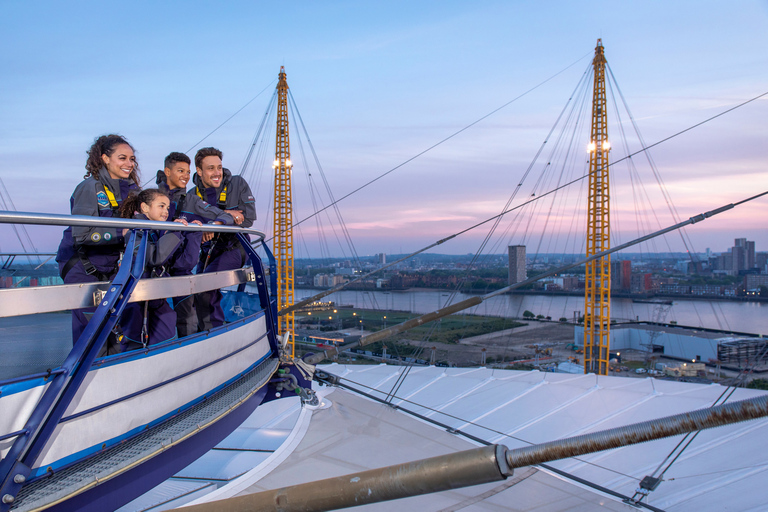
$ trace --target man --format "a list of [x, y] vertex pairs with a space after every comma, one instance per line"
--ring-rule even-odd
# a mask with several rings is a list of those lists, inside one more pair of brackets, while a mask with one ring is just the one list
[[[165, 158], [163, 171], [158, 171], [156, 181], [159, 189], [170, 197], [169, 221], [181, 218], [197, 224], [209, 223], [231, 225], [235, 223], [232, 214], [208, 203], [193, 193], [187, 194], [186, 187], [190, 179], [190, 158], [183, 153], [172, 152]], [[191, 275], [198, 262], [203, 233], [197, 232], [183, 232], [183, 246], [177, 253], [177, 257], [169, 263], [168, 270], [171, 276]], [[179, 338], [195, 333], [198, 328], [198, 320], [194, 305], [194, 296], [189, 295], [172, 298], [177, 317], [176, 326]]]
[[[241, 176], [233, 176], [228, 169], [223, 168], [221, 151], [212, 147], [199, 149], [195, 157], [196, 173], [194, 177], [195, 190], [190, 193], [211, 204], [230, 213], [234, 219], [235, 223], [243, 227], [251, 227], [256, 219], [255, 200], [247, 183]], [[231, 234], [211, 234], [204, 238], [197, 270], [197, 274], [241, 268], [246, 260], [246, 253], [236, 236]], [[198, 294], [195, 300], [200, 330], [207, 330], [224, 324], [224, 315], [221, 305], [222, 293], [218, 290]]]

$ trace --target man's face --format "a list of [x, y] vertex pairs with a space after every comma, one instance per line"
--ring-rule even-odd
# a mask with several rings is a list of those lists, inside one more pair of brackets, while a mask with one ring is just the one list
[[223, 168], [221, 159], [217, 156], [207, 156], [201, 161], [202, 167], [197, 167], [197, 172], [200, 174], [203, 185], [207, 188], [218, 188], [221, 184], [223, 177]]
[[185, 189], [190, 179], [190, 164], [183, 162], [177, 162], [172, 165], [172, 168], [165, 168], [164, 172], [167, 178], [167, 182], [170, 189], [176, 189], [180, 188]]

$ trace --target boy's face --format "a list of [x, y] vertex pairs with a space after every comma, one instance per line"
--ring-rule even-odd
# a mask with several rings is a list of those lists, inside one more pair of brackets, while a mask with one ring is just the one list
[[167, 166], [164, 170], [164, 172], [167, 178], [168, 185], [170, 189], [175, 189], [180, 188], [185, 189], [190, 179], [190, 165], [184, 162], [175, 162], [170, 170]]

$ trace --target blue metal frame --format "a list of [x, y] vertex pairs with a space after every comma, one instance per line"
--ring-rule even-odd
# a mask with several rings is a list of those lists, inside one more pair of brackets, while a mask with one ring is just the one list
[[[62, 365], [52, 373], [50, 384], [23, 429], [7, 437], [17, 437], [4, 459], [0, 463], [0, 496], [15, 497], [30, 475], [38, 457], [48, 443], [100, 351], [119, 319], [133, 290], [143, 274], [144, 270], [148, 236], [144, 229], [144, 236], [138, 236], [137, 230], [133, 230], [129, 239], [124, 259], [116, 276], [87, 326]], [[277, 288], [276, 263], [273, 255], [264, 244], [264, 249], [269, 260], [270, 278], [268, 283], [260, 257], [243, 234], [237, 235], [253, 266], [260, 303], [268, 326], [267, 335], [273, 357], [279, 357], [279, 344], [276, 334], [277, 305], [276, 292]], [[7, 512], [13, 504], [1, 501], [0, 512]], [[262, 399], [266, 393], [266, 388], [260, 394]]]
[[277, 284], [276, 277], [276, 263], [274, 257], [265, 244], [262, 245], [270, 262], [270, 287], [273, 294], [270, 295], [263, 269], [262, 261], [251, 245], [247, 237], [241, 234], [237, 234], [238, 238], [252, 264], [256, 279], [255, 281], [258, 293], [260, 305], [264, 311], [266, 320], [269, 326], [267, 330], [270, 346], [273, 351], [275, 357], [279, 357], [279, 344], [276, 337], [277, 327], [277, 309], [276, 288]]
[[7, 512], [13, 504], [4, 502], [6, 496], [15, 497], [30, 474], [35, 461], [49, 440], [56, 427], [89, 371], [93, 362], [119, 319], [135, 286], [143, 274], [148, 236], [145, 229], [138, 243], [138, 250], [134, 251], [138, 238], [135, 229], [130, 236], [122, 263], [104, 298], [78, 340], [61, 366], [63, 372], [53, 377], [46, 391], [32, 413], [24, 428], [26, 434], [18, 437], [0, 464], [0, 494], [3, 498], [0, 502], [0, 512]]

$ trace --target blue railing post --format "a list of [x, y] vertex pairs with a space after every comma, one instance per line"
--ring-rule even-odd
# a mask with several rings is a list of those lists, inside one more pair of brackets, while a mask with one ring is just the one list
[[138, 237], [132, 231], [122, 263], [115, 278], [85, 329], [61, 366], [63, 372], [54, 376], [23, 429], [26, 433], [16, 439], [0, 465], [0, 512], [8, 512], [13, 500], [28, 477], [37, 458], [50, 439], [56, 427], [81, 385], [101, 349], [121, 315], [136, 284], [143, 274], [148, 236], [142, 236], [134, 259], [134, 250]]
[[[271, 347], [276, 357], [279, 353], [279, 344], [276, 337], [277, 329], [277, 318], [276, 311], [273, 307], [273, 301], [276, 305], [276, 300], [272, 300], [267, 284], [261, 259], [250, 244], [249, 240], [243, 234], [238, 234], [239, 239], [252, 264], [255, 276], [255, 282], [259, 298], [260, 305], [265, 314], [265, 318], [267, 325], [267, 336]], [[274, 258], [264, 243], [262, 244], [270, 261], [270, 275], [274, 277]]]

